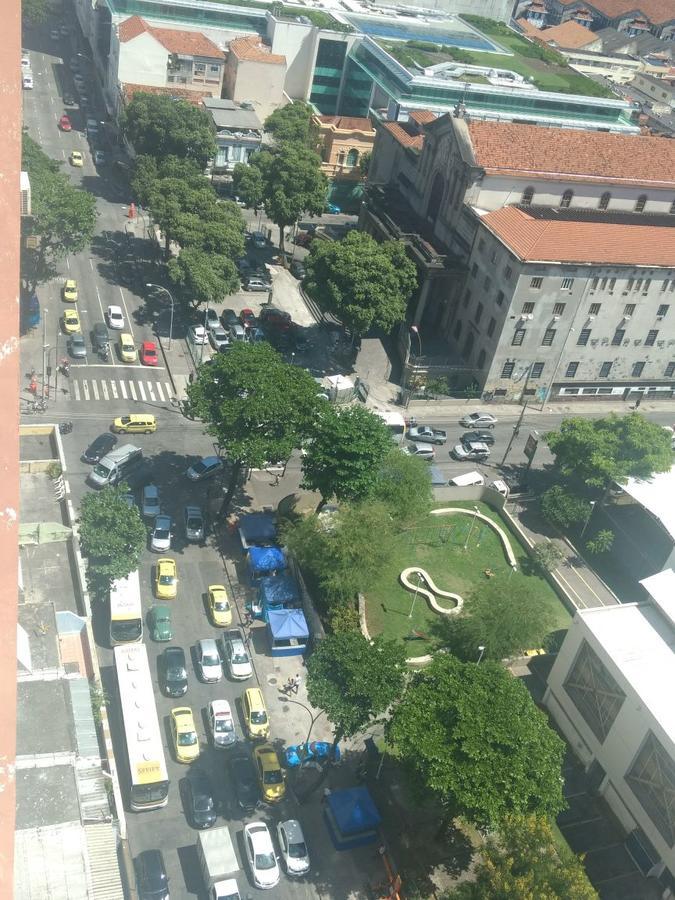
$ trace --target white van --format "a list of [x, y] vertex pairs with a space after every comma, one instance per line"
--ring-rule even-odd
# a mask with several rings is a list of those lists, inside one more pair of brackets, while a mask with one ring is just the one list
[[454, 477], [448, 482], [449, 486], [465, 487], [474, 486], [485, 486], [485, 479], [479, 472], [474, 471]]
[[143, 454], [141, 449], [130, 444], [117, 447], [99, 461], [94, 467], [87, 478], [87, 482], [94, 487], [101, 488], [110, 485], [114, 486], [120, 482], [128, 471], [142, 461]]

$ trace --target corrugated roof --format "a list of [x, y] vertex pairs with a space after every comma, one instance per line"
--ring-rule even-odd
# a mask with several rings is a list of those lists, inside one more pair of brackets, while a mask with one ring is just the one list
[[636, 214], [623, 217], [618, 215], [608, 216], [604, 219], [598, 215], [575, 215], [572, 210], [562, 215], [555, 209], [524, 209], [514, 206], [507, 206], [483, 215], [480, 221], [523, 261], [546, 261], [550, 262], [672, 267], [675, 262], [675, 222], [670, 226], [661, 224], [663, 218], [650, 222], [649, 216], [644, 216], [644, 224]]
[[89, 868], [93, 884], [91, 895], [92, 900], [124, 900], [124, 893], [121, 882], [117, 852], [117, 843], [115, 833], [110, 823], [87, 824], [84, 828], [88, 853]]
[[258, 35], [248, 35], [232, 40], [229, 45], [229, 49], [238, 59], [280, 65], [285, 64], [286, 60], [285, 56], [278, 54], [273, 54], [269, 48], [263, 43]]

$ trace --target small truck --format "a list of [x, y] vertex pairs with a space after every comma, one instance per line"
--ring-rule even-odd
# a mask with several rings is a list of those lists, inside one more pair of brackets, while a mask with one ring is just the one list
[[427, 425], [416, 425], [408, 428], [407, 436], [410, 441], [417, 442], [422, 442], [440, 445], [446, 444], [447, 438], [447, 433], [445, 430], [437, 429]]

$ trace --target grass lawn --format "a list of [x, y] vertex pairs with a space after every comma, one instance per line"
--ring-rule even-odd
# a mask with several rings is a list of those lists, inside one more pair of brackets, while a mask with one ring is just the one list
[[[402, 587], [398, 578], [405, 567], [417, 565], [426, 570], [439, 588], [457, 593], [464, 598], [477, 586], [487, 582], [486, 569], [511, 580], [515, 589], [526, 580], [537, 589], [543, 603], [551, 608], [554, 619], [553, 630], [568, 627], [571, 617], [546, 580], [537, 574], [524, 574], [530, 571], [529, 558], [503, 520], [487, 505], [477, 504], [481, 512], [500, 524], [509, 535], [514, 552], [518, 560], [518, 570], [513, 572], [505, 557], [500, 539], [494, 530], [479, 520], [462, 514], [438, 517], [425, 516], [411, 528], [397, 537], [397, 546], [392, 561], [366, 595], [366, 614], [369, 631], [373, 635], [381, 633], [403, 640], [408, 639], [416, 632], [425, 636], [406, 641], [408, 656], [420, 656], [439, 646], [434, 630], [441, 617], [432, 611], [423, 595], [418, 594], [411, 619], [414, 594]], [[452, 502], [453, 506], [472, 508], [474, 504], [466, 502]], [[440, 600], [443, 605], [451, 601]]]

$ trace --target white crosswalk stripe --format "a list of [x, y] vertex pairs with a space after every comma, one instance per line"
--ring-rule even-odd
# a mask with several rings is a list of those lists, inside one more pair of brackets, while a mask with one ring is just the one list
[[118, 399], [117, 384], [113, 381], [111, 381], [110, 385], [112, 394], [114, 398], [114, 399]]
[[157, 383], [155, 386], [157, 391], [158, 399], [163, 402], [165, 398], [164, 397], [162, 390], [161, 384]]
[[81, 399], [80, 394], [78, 381], [76, 380], [74, 381], [73, 382], [73, 392], [75, 396], [75, 399], [79, 401]]
[[83, 389], [84, 398], [85, 400], [89, 400], [90, 399], [88, 382], [85, 380], [82, 385]]
[[156, 397], [155, 399], [153, 388], [154, 387], [151, 382], [147, 382], [147, 386], [149, 394], [151, 401], [155, 402]]
[[138, 382], [138, 386], [139, 392], [143, 401], [146, 401], [146, 397], [142, 382]]
[[109, 397], [107, 385], [105, 381], [101, 381], [101, 387], [104, 399], [107, 401], [109, 400]]
[[171, 399], [173, 395], [173, 389], [170, 383], [169, 382], [165, 382], [164, 384], [167, 396], [167, 399]]
[[162, 403], [169, 403], [174, 395], [174, 391], [169, 381], [162, 382], [127, 380], [118, 380], [99, 378], [70, 380], [71, 399], [78, 401], [86, 401], [93, 400], [107, 403], [111, 400], [127, 400], [131, 399], [138, 402], [158, 401]]
[[92, 382], [92, 389], [95, 400], [99, 400], [99, 394], [97, 382], [98, 381], [94, 380]]
[[136, 401], [137, 399], [135, 382], [131, 381], [129, 384], [129, 388], [132, 398]]
[[122, 382], [120, 382], [120, 386], [121, 392], [125, 400], [126, 398], [127, 400], [127, 393], [125, 384], [122, 380]]

